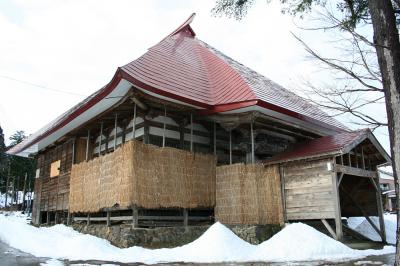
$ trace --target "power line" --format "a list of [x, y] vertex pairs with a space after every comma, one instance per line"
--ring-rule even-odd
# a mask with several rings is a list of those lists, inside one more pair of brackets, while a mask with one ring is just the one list
[[1, 75], [0, 76], [0, 77], [6, 79], [21, 83], [32, 86], [55, 92], [67, 94], [78, 96], [82, 96], [86, 97], [88, 95], [85, 95], [77, 93], [67, 91], [51, 88], [41, 85], [30, 82], [23, 80], [7, 76]]

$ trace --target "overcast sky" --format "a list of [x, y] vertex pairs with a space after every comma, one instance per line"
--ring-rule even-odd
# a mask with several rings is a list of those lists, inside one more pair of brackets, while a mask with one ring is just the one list
[[[0, 124], [4, 131], [6, 139], [17, 130], [24, 130], [27, 134], [31, 134], [90, 94], [99, 89], [110, 81], [117, 68], [137, 58], [181, 24], [194, 11], [197, 15], [191, 25], [199, 38], [240, 62], [250, 67], [289, 89], [296, 90], [299, 80], [308, 79], [331, 83], [331, 77], [318, 69], [318, 64], [309, 60], [305, 60], [306, 52], [292, 36], [291, 32], [298, 34], [314, 47], [335, 53], [327, 41], [327, 33], [305, 32], [296, 27], [309, 22], [281, 14], [279, 0], [267, 5], [265, 0], [256, 1], [256, 5], [250, 10], [246, 18], [240, 22], [227, 18], [213, 17], [210, 11], [214, 5], [215, 0], [137, 1], [130, 0], [122, 1], [80, 0], [75, 1], [59, 0], [0, 0]], [[387, 134], [378, 131], [377, 136], [387, 150], [388, 146]], [[375, 109], [374, 113], [385, 117], [385, 110]]]

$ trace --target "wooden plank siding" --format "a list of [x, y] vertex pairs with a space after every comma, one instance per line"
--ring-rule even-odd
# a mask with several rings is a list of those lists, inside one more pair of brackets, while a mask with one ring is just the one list
[[287, 220], [325, 219], [335, 218], [335, 201], [333, 192], [332, 175], [332, 170], [328, 170], [327, 163], [332, 163], [332, 159], [323, 159], [318, 161], [306, 162], [302, 161], [298, 162], [290, 163], [283, 165], [284, 195], [286, 211], [286, 216]]
[[[49, 211], [66, 210], [68, 209], [69, 189], [69, 185], [72, 162], [72, 141], [66, 141], [38, 155], [37, 167], [39, 170], [39, 175], [35, 181], [35, 195], [36, 195], [33, 207], [33, 223], [39, 223], [41, 211]], [[59, 175], [52, 177], [50, 175], [51, 164], [60, 159]]]

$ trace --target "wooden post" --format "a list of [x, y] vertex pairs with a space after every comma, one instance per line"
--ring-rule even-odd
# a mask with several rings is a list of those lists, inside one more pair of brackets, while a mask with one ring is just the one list
[[387, 243], [386, 240], [386, 233], [383, 215], [383, 209], [381, 193], [379, 183], [379, 176], [377, 172], [377, 178], [378, 182], [377, 184], [373, 178], [370, 178], [370, 179], [374, 186], [376, 193], [377, 206], [379, 222], [380, 229], [382, 241], [383, 243]]
[[216, 145], [216, 139], [217, 141], [216, 134], [216, 123], [214, 120], [213, 127], [213, 147], [214, 145], [213, 150], [213, 152], [216, 157], [217, 152]]
[[68, 210], [67, 217], [67, 226], [71, 225], [71, 214]]
[[59, 214], [56, 210], [55, 212], [55, 224], [58, 224], [58, 222], [59, 216], [58, 218]]
[[138, 211], [137, 207], [133, 207], [132, 210], [132, 226], [133, 228], [137, 228], [138, 226]]
[[47, 211], [46, 216], [46, 222], [48, 226], [50, 223], [50, 213], [51, 212]]
[[166, 121], [165, 121], [167, 117], [167, 114], [166, 107], [164, 104], [164, 115], [163, 128], [162, 143], [162, 147], [165, 147], [165, 141], [166, 135], [165, 137], [166, 131]]
[[134, 103], [134, 112], [133, 119], [132, 132], [133, 136], [132, 134], [132, 139], [135, 139], [136, 127], [136, 122], [137, 110], [136, 103]]
[[191, 112], [190, 119], [190, 126], [191, 124], [190, 129], [190, 151], [193, 152], [193, 115]]
[[361, 145], [361, 152], [362, 164], [362, 168], [365, 169], [366, 168], [365, 165], [365, 160], [364, 155], [363, 148]]
[[253, 122], [250, 123], [251, 130], [250, 130], [251, 146], [251, 163], [253, 163], [254, 165], [255, 159], [255, 154], [254, 139], [253, 126]]
[[75, 162], [75, 144], [76, 140], [74, 137], [72, 140], [72, 166]]
[[349, 151], [348, 156], [349, 164], [350, 168], [352, 166], [351, 157], [351, 153], [350, 155], [351, 151]]
[[110, 211], [107, 211], [107, 223], [106, 221], [108, 228], [111, 224], [110, 218], [111, 214], [110, 216]]
[[87, 141], [86, 146], [86, 156], [85, 158], [87, 162], [89, 159], [89, 151], [90, 135], [90, 129], [88, 129]]
[[336, 236], [336, 240], [337, 240], [341, 241], [343, 238], [343, 234], [341, 216], [340, 202], [339, 193], [339, 188], [337, 176], [337, 174], [335, 171], [332, 173], [332, 177], [333, 189], [332, 187], [333, 193], [333, 197], [335, 201], [334, 203], [335, 213], [335, 218]]
[[183, 224], [186, 228], [188, 225], [188, 211], [187, 209], [183, 209]]
[[287, 222], [286, 203], [285, 184], [285, 178], [284, 176], [285, 174], [283, 166], [280, 163], [279, 166], [280, 177], [281, 187], [281, 197], [283, 208], [283, 216], [284, 222]]
[[180, 141], [180, 148], [183, 150], [185, 147], [184, 143], [185, 141], [185, 137], [184, 139], [185, 135], [185, 128], [184, 123], [182, 120], [179, 124]]
[[355, 148], [354, 151], [356, 162], [356, 168], [359, 168], [359, 164], [358, 155], [357, 148]]
[[146, 144], [150, 144], [150, 138], [149, 133], [150, 135], [149, 128], [148, 120], [144, 117], [144, 131], [143, 142]]
[[101, 154], [102, 141], [103, 127], [103, 122], [101, 122], [100, 132], [99, 147], [98, 155], [100, 156]]
[[115, 117], [115, 123], [114, 128], [115, 132], [114, 137], [114, 145], [113, 147], [114, 151], [115, 151], [117, 143], [117, 123], [118, 115], [116, 112]]
[[87, 226], [91, 225], [90, 224], [90, 213], [88, 213], [87, 216]]
[[229, 132], [229, 156], [230, 164], [232, 164], [232, 140], [231, 129]]

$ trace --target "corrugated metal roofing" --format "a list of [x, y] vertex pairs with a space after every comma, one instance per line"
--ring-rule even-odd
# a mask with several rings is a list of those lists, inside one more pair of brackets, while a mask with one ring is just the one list
[[372, 133], [369, 129], [362, 129], [360, 130], [340, 133], [311, 140], [303, 142], [295, 146], [291, 149], [285, 152], [279, 154], [265, 161], [266, 164], [271, 164], [291, 161], [303, 159], [307, 159], [315, 157], [319, 157], [325, 155], [338, 154], [342, 153], [345, 148], [355, 143], [363, 140]]

